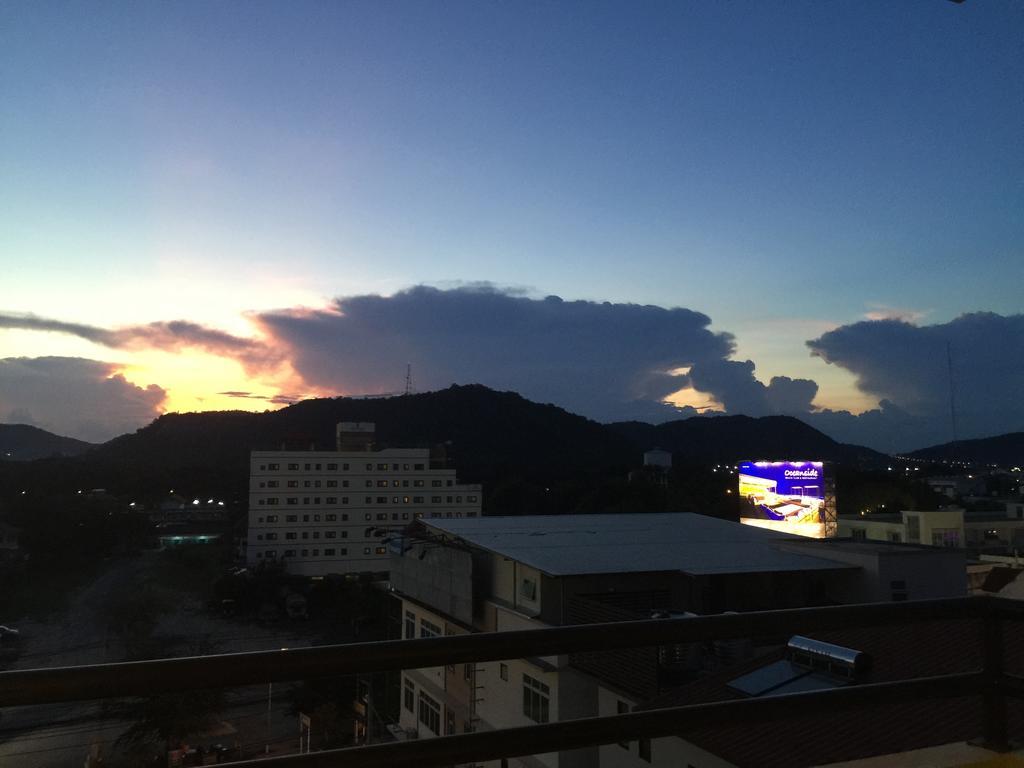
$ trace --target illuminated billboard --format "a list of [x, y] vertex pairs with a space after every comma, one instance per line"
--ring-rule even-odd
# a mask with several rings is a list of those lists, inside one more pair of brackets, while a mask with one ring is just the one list
[[821, 461], [742, 461], [738, 468], [739, 483], [740, 517], [742, 523], [818, 538], [825, 536], [825, 502], [826, 496], [825, 467]]

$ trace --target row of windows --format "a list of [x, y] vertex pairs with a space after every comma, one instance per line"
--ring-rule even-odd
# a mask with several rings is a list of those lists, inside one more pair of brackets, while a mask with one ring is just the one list
[[[299, 550], [289, 549], [283, 550], [281, 554], [281, 558], [298, 557], [319, 557], [322, 551], [324, 557], [342, 556], [346, 556], [350, 553], [347, 548], [326, 548], [322, 550], [318, 548], [312, 549], [303, 549]], [[363, 555], [368, 556], [372, 554], [379, 555], [384, 555], [388, 553], [386, 547], [365, 547], [363, 550]], [[267, 550], [264, 552], [256, 552], [256, 558], [277, 559], [278, 555], [277, 550]]]
[[[302, 497], [302, 506], [319, 505], [323, 503], [330, 505], [338, 505], [339, 497]], [[425, 503], [425, 496], [392, 496], [390, 500], [391, 504]], [[432, 495], [430, 503], [436, 504], [445, 503], [450, 504], [454, 503], [459, 504], [463, 503], [464, 497], [460, 495], [454, 496], [450, 495], [446, 497]], [[388, 496], [379, 496], [375, 497], [367, 496], [363, 498], [365, 504], [373, 504], [375, 498], [376, 504], [386, 504], [390, 502]], [[278, 497], [259, 498], [258, 505], [278, 506], [281, 501]], [[298, 506], [300, 497], [285, 497], [285, 505]], [[477, 503], [479, 498], [475, 495], [465, 496], [465, 503]], [[341, 497], [340, 504], [349, 504], [349, 497]]]
[[[381, 488], [418, 487], [425, 487], [425, 481], [421, 479], [409, 480], [393, 480], [389, 481], [385, 479], [377, 480], [368, 479], [364, 481], [367, 488], [377, 487]], [[304, 480], [301, 487], [308, 488], [319, 488], [323, 487], [332, 488], [339, 487], [339, 480]], [[281, 487], [279, 480], [268, 480], [258, 482], [258, 488], [268, 488], [272, 489]], [[436, 479], [431, 481], [431, 487], [454, 487], [454, 481], [450, 479], [444, 481]], [[299, 480], [288, 480], [284, 486], [288, 488], [300, 488]], [[341, 487], [350, 488], [350, 480], [341, 480]]]
[[[364, 521], [388, 522], [389, 513], [364, 513]], [[301, 523], [321, 523], [321, 514], [302, 514]], [[274, 515], [257, 516], [257, 523], [265, 523], [270, 524], [279, 522], [281, 516]], [[407, 521], [411, 518], [409, 512], [400, 513], [394, 512], [389, 515], [392, 522]], [[338, 522], [339, 515], [335, 513], [329, 513], [322, 516], [324, 522]], [[287, 513], [284, 517], [286, 523], [298, 523], [300, 515]], [[349, 521], [348, 513], [342, 513], [339, 519], [343, 522]], [[477, 512], [466, 512], [465, 517], [476, 517]], [[463, 518], [463, 512], [455, 512], [454, 517]], [[423, 513], [414, 513], [416, 519], [423, 518]], [[453, 517], [453, 513], [449, 511], [445, 516], [449, 518]], [[439, 517], [440, 513], [431, 513], [430, 517]]]
[[[318, 530], [310, 531], [284, 531], [284, 540], [296, 540], [300, 538], [304, 540], [312, 539], [316, 540], [320, 539], [322, 534], [325, 539], [342, 538], [348, 538], [349, 534], [348, 530], [337, 531], [333, 530], [322, 531]], [[391, 528], [371, 526], [365, 529], [363, 533], [363, 538], [384, 538]], [[278, 539], [280, 533], [276, 531], [267, 531], [256, 535], [257, 541], [273, 541]]]
[[[317, 540], [321, 538], [321, 532], [324, 539], [344, 538], [348, 538], [348, 530], [343, 530], [339, 531], [330, 530], [326, 531], [301, 531], [301, 539], [305, 540], [312, 539]], [[278, 532], [267, 532], [256, 536], [257, 541], [274, 541], [278, 540], [279, 536]], [[284, 540], [296, 540], [300, 537], [298, 532], [290, 531], [284, 533]]]
[[[374, 471], [374, 466], [379, 471], [393, 471], [425, 471], [426, 467], [424, 463], [366, 463], [364, 468], [368, 471]], [[339, 463], [316, 463], [308, 462], [303, 464], [300, 470], [300, 463], [286, 463], [286, 471], [322, 471], [325, 466], [327, 471], [339, 471]], [[269, 463], [258, 466], [261, 471], [280, 471], [280, 463]], [[350, 471], [350, 463], [341, 463], [340, 467], [341, 471]]]

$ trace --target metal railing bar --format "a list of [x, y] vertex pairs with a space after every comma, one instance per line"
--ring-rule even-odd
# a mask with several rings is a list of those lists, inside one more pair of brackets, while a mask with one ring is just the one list
[[914, 700], [982, 695], [987, 678], [983, 672], [969, 672], [893, 682], [858, 685], [818, 691], [701, 704], [491, 731], [238, 762], [231, 765], [244, 768], [426, 768], [575, 749], [636, 739], [671, 736], [713, 726], [784, 718], [804, 714], [812, 708], [840, 710], [883, 701], [888, 704]]
[[498, 660], [763, 635], [778, 635], [861, 626], [881, 626], [947, 618], [980, 618], [992, 610], [993, 602], [985, 596], [726, 614], [677, 619], [660, 619], [402, 640], [71, 667], [0, 672], [0, 707], [139, 695], [394, 670], [433, 667], [447, 664]]

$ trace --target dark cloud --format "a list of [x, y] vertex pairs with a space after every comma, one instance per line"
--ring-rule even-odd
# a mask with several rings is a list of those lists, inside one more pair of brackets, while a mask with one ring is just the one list
[[[412, 365], [415, 388], [425, 390], [474, 381], [502, 389], [511, 389], [537, 401], [554, 403], [598, 419], [649, 417], [679, 418], [679, 411], [659, 404], [664, 397], [686, 384], [686, 376], [667, 373], [676, 368], [698, 369], [726, 358], [734, 349], [731, 335], [709, 331], [709, 317], [689, 309], [563, 300], [555, 296], [533, 299], [480, 284], [447, 290], [420, 286], [387, 297], [368, 295], [340, 298], [329, 310], [267, 312], [256, 317], [267, 336], [283, 347], [294, 369], [308, 385], [326, 391], [361, 393], [402, 391], [407, 363]], [[645, 412], [638, 414], [637, 403], [643, 403]]]
[[[72, 334], [115, 349], [196, 349], [240, 361], [250, 373], [294, 372], [289, 391], [356, 394], [398, 393], [404, 389], [406, 365], [411, 363], [414, 388], [421, 391], [474, 382], [517, 391], [536, 401], [553, 403], [598, 420], [636, 419], [657, 422], [698, 414], [693, 408], [678, 409], [661, 402], [678, 389], [692, 388], [720, 402], [726, 412], [752, 415], [785, 414], [800, 417], [835, 438], [890, 451], [911, 449], [951, 439], [947, 343], [951, 352], [960, 438], [1024, 429], [1024, 315], [968, 314], [942, 325], [920, 326], [895, 316], [843, 326], [807, 342], [812, 354], [852, 372], [860, 389], [879, 400], [879, 407], [859, 415], [813, 407], [819, 386], [813, 380], [776, 376], [766, 384], [757, 379], [753, 361], [730, 359], [735, 347], [731, 334], [711, 331], [708, 316], [685, 308], [527, 297], [522, 290], [500, 290], [483, 282], [444, 289], [417, 286], [388, 297], [368, 295], [340, 298], [324, 310], [291, 309], [253, 315], [263, 338], [244, 338], [186, 321], [160, 322], [110, 329], [25, 315], [0, 314], [0, 326]], [[145, 394], [137, 409], [146, 414], [110, 422], [134, 426], [151, 418], [164, 393], [143, 391], [119, 379], [125, 395]], [[219, 394], [284, 406], [302, 398], [294, 394], [260, 395], [242, 390]], [[46, 409], [0, 400], [3, 409], [44, 422]], [[101, 367], [75, 380], [117, 382], [107, 364], [81, 361]]]
[[117, 372], [117, 366], [109, 363], [80, 358], [56, 357], [0, 359], [0, 418], [6, 421], [30, 423], [52, 432], [94, 442], [101, 442], [144, 425], [160, 415], [160, 408], [166, 398], [166, 391], [155, 385], [142, 388], [129, 382]]
[[721, 359], [693, 367], [688, 377], [689, 384], [697, 390], [711, 394], [730, 413], [741, 413], [753, 416], [773, 415], [777, 414], [800, 415], [810, 412], [812, 402], [818, 391], [818, 385], [812, 380], [776, 376], [766, 385], [755, 378], [755, 365], [751, 360], [739, 361]]
[[885, 443], [901, 450], [952, 440], [952, 420], [950, 408], [950, 362], [959, 438], [975, 437], [1024, 430], [1024, 315], [1003, 316], [991, 313], [971, 313], [942, 324], [921, 326], [897, 319], [860, 322], [835, 329], [807, 343], [813, 354], [856, 375], [859, 389], [881, 400], [880, 408], [857, 417], [841, 412], [822, 412], [814, 423], [844, 441], [853, 433], [872, 437], [871, 444]]
[[166, 321], [109, 329], [78, 323], [71, 323], [29, 314], [0, 313], [0, 328], [30, 330], [69, 334], [110, 348], [134, 350], [143, 349], [156, 349], [168, 351], [195, 349], [215, 355], [231, 357], [238, 360], [251, 372], [262, 371], [279, 365], [282, 361], [278, 354], [259, 340], [237, 336], [188, 321]]

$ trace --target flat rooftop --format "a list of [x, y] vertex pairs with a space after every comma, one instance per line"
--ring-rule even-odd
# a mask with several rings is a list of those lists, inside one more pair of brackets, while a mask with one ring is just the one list
[[846, 563], [784, 550], [780, 545], [794, 541], [809, 541], [801, 537], [691, 513], [640, 513], [630, 514], [489, 517], [421, 520], [426, 526], [475, 546], [517, 561], [552, 576], [676, 571], [697, 575], [835, 570], [857, 568]]

